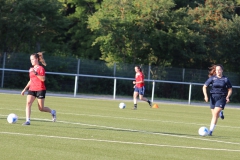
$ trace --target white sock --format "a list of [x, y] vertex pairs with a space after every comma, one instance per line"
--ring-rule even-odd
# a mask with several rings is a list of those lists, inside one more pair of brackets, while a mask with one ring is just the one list
[[30, 122], [30, 118], [26, 118], [26, 121], [29, 122]]
[[216, 125], [215, 124], [211, 124], [210, 127], [210, 131], [213, 131]]

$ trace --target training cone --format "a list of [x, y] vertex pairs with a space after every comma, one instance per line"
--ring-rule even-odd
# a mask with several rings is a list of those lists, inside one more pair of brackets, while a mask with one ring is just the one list
[[158, 108], [160, 107], [156, 104], [155, 104], [151, 107], [154, 108]]

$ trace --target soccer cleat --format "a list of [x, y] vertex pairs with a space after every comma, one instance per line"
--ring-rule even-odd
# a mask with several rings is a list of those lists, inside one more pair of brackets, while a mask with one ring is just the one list
[[26, 122], [21, 125], [30, 125], [30, 123], [31, 122], [27, 121]]
[[220, 117], [223, 121], [224, 118], [224, 115], [222, 110], [220, 113]]
[[148, 101], [150, 108], [152, 107], [152, 103], [149, 99]]
[[52, 121], [55, 122], [56, 120], [56, 110], [52, 110], [51, 115], [52, 113]]
[[134, 106], [132, 109], [133, 110], [137, 110], [137, 107]]
[[209, 131], [208, 136], [212, 136], [212, 131]]

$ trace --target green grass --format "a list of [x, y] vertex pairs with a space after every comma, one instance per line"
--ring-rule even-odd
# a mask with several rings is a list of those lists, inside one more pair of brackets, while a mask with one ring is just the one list
[[[0, 152], [1, 159], [36, 160], [34, 159], [49, 160], [124, 160], [150, 160], [154, 159], [159, 160], [201, 160], [228, 159], [235, 160], [239, 159], [240, 151], [240, 132], [239, 117], [240, 113], [239, 109], [226, 107], [225, 114], [225, 120], [220, 119], [212, 137], [202, 137], [198, 135], [198, 129], [202, 126], [209, 127], [211, 116], [209, 107], [175, 104], [159, 103], [159, 109], [153, 109], [149, 108], [147, 103], [139, 101], [138, 110], [131, 110], [133, 105], [132, 101], [126, 100], [126, 109], [119, 109], [117, 105], [121, 102], [117, 100], [83, 99], [79, 98], [52, 97], [47, 96], [45, 104], [51, 108], [57, 110], [57, 122], [51, 122], [51, 115], [48, 113], [43, 113], [38, 110], [36, 102], [32, 105], [31, 126], [24, 126], [20, 125], [25, 121], [25, 110], [26, 96], [11, 94], [0, 94]], [[16, 113], [20, 118], [16, 124], [8, 124], [6, 118], [9, 113]]]

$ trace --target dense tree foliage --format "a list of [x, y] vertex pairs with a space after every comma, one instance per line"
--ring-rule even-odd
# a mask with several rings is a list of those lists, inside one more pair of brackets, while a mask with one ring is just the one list
[[187, 15], [187, 11], [184, 7], [183, 9], [172, 10], [175, 6], [174, 2], [169, 0], [156, 1], [152, 0], [147, 1], [141, 0], [126, 1], [118, 0], [105, 0], [102, 4], [99, 10], [89, 18], [89, 26], [98, 35], [95, 43], [101, 44], [100, 45], [103, 60], [111, 62], [116, 61], [121, 62], [162, 65], [173, 65], [177, 67], [190, 67], [188, 65], [201, 60], [201, 56], [195, 55], [204, 53], [205, 49], [203, 44], [204, 36], [200, 35], [198, 29], [194, 24], [192, 19]]
[[90, 30], [87, 26], [87, 21], [89, 16], [90, 16], [99, 8], [101, 0], [68, 0], [66, 4], [67, 6], [67, 13], [68, 19], [72, 22], [66, 34], [66, 39], [67, 45], [71, 51], [72, 54], [78, 57], [90, 59], [94, 59], [98, 60], [101, 55], [101, 53], [99, 49], [99, 46], [92, 46], [92, 44], [96, 37], [96, 35], [92, 34]]
[[62, 4], [57, 0], [20, 0], [22, 1], [14, 0], [0, 0], [0, 50], [10, 52], [31, 52], [43, 50], [50, 51], [54, 48], [56, 52], [60, 51], [65, 49], [63, 43], [61, 39], [63, 34], [63, 28], [67, 26], [68, 23], [65, 18], [62, 14], [63, 8]]

